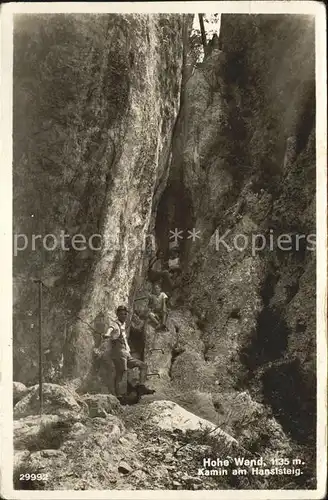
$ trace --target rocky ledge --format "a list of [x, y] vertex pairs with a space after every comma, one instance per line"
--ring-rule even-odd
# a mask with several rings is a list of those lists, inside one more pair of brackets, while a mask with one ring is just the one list
[[[258, 479], [233, 476], [202, 476], [204, 458], [235, 456], [256, 458], [257, 454], [252, 453], [241, 444], [245, 439], [238, 440], [208, 420], [197, 416], [173, 401], [148, 399], [132, 406], [121, 406], [115, 396], [108, 394], [78, 394], [71, 388], [54, 384], [44, 384], [44, 400], [42, 417], [38, 413], [38, 385], [21, 392], [22, 397], [14, 406], [14, 440], [15, 454], [14, 477], [15, 487], [21, 489], [81, 490], [88, 489], [186, 489], [190, 490], [240, 488], [263, 488], [263, 481], [257, 485]], [[20, 474], [33, 472], [39, 480], [23, 482], [19, 480]], [[233, 424], [239, 415], [236, 409], [232, 418]], [[229, 407], [237, 407], [237, 401], [230, 401]], [[269, 487], [269, 480], [265, 480]]]

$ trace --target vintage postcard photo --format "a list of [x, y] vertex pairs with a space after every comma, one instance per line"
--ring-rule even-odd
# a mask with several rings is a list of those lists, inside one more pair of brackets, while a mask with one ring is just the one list
[[135, 498], [261, 498], [265, 499], [324, 498], [326, 483], [327, 362], [326, 315], [326, 10], [321, 2], [232, 2], [16, 3], [1, 6], [2, 183], [1, 190], [3, 284], [1, 288], [2, 353], [1, 364], [1, 493], [4, 499]]

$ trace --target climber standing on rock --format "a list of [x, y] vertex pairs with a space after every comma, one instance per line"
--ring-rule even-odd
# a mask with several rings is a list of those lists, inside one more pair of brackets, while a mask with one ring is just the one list
[[145, 385], [147, 374], [147, 364], [144, 362], [131, 356], [126, 334], [126, 328], [125, 324], [128, 314], [128, 310], [125, 306], [121, 305], [116, 309], [117, 319], [111, 323], [105, 335], [111, 342], [110, 356], [115, 368], [115, 389], [118, 400], [123, 401], [126, 394], [127, 380], [127, 368], [139, 368], [139, 383], [136, 388], [139, 396], [145, 394], [151, 394], [155, 391], [148, 389]]
[[153, 293], [150, 297], [150, 306], [151, 310], [148, 317], [154, 321], [158, 329], [162, 329], [167, 330], [167, 319], [168, 315], [167, 306], [167, 302], [168, 296], [161, 289], [159, 283], [154, 283], [153, 288]]

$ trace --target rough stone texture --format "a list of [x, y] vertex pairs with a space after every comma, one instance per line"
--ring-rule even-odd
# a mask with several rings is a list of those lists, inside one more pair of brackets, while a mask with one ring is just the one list
[[118, 467], [118, 472], [122, 473], [123, 474], [128, 474], [132, 472], [132, 468], [126, 463], [127, 462], [121, 461]]
[[[103, 15], [97, 16], [69, 15], [51, 18], [40, 15], [29, 21], [18, 19], [15, 32], [15, 47], [14, 132], [16, 137], [14, 155], [15, 192], [14, 196], [15, 232], [26, 234], [30, 241], [32, 234], [53, 234], [59, 237], [61, 229], [71, 236], [83, 233], [87, 239], [94, 234], [101, 234], [102, 250], [64, 251], [59, 246], [53, 251], [32, 251], [30, 245], [15, 258], [15, 274], [24, 280], [15, 282], [15, 349], [14, 370], [16, 380], [34, 382], [37, 374], [37, 339], [36, 334], [37, 290], [28, 278], [34, 275], [43, 276], [50, 288], [43, 301], [50, 312], [44, 325], [46, 339], [56, 359], [60, 354], [67, 339], [65, 374], [72, 377], [86, 376], [91, 368], [94, 339], [91, 330], [75, 316], [91, 324], [101, 312], [111, 316], [120, 302], [129, 302], [141, 260], [141, 252], [150, 218], [154, 193], [167, 175], [167, 160], [173, 126], [178, 111], [182, 57], [182, 17], [178, 15], [134, 16]], [[99, 237], [93, 240], [94, 247], [99, 247]]]
[[262, 291], [264, 307], [259, 318], [256, 334], [247, 351], [248, 365], [255, 376], [254, 386], [259, 387], [258, 380], [262, 382], [263, 402], [270, 405], [286, 431], [300, 442], [315, 442], [316, 422], [316, 292], [315, 288], [316, 272], [315, 247], [309, 239], [308, 250], [301, 239], [297, 244], [297, 234], [308, 236], [315, 234], [315, 135], [313, 129], [309, 136], [306, 146], [298, 155], [284, 176], [279, 197], [274, 202], [271, 218], [273, 226], [282, 233], [292, 234], [293, 240], [293, 250], [289, 252], [276, 251], [270, 263]]
[[205, 347], [202, 338], [202, 333], [198, 326], [194, 317], [188, 308], [181, 308], [170, 311], [170, 319], [174, 326], [177, 333], [175, 339], [174, 350], [177, 352], [182, 352], [185, 350], [194, 351], [198, 353], [204, 353]]
[[[25, 73], [18, 75], [14, 98], [23, 112], [36, 108], [42, 119], [17, 128], [22, 149], [14, 150], [17, 219], [15, 230], [28, 233], [65, 228], [72, 234], [100, 232], [104, 245], [100, 252], [47, 252], [42, 266], [51, 294], [44, 299], [51, 312], [44, 329], [53, 352], [65, 351], [66, 375], [75, 391], [112, 392], [112, 366], [105, 365], [103, 381], [91, 356], [100, 336], [76, 318], [77, 314], [101, 334], [119, 301], [132, 302], [135, 292], [151, 289], [144, 279], [148, 259], [141, 269], [141, 245], [147, 228], [155, 234], [161, 249], [167, 251], [169, 229], [198, 229], [202, 238], [181, 240], [182, 277], [172, 296], [167, 332], [155, 332], [153, 325], [146, 325], [144, 355], [151, 371], [160, 373], [148, 381], [157, 394], [143, 397], [138, 405], [124, 409], [125, 419], [131, 418], [136, 439], [125, 438], [123, 426], [107, 413], [102, 395], [91, 396], [97, 407], [93, 418], [70, 422], [60, 447], [69, 460], [62, 477], [52, 457], [54, 470], [53, 488], [166, 489], [197, 489], [199, 485], [182, 460], [178, 465], [171, 453], [175, 446], [192, 443], [192, 459], [223, 453], [222, 441], [204, 445], [201, 424], [217, 430], [227, 443], [238, 443], [249, 453], [294, 455], [294, 443], [315, 443], [315, 255], [305, 248], [282, 253], [275, 248], [255, 253], [242, 245], [255, 234], [315, 233], [315, 165], [313, 24], [310, 18], [290, 16], [223, 15], [221, 26], [222, 50], [213, 50], [184, 83], [179, 115], [175, 124], [170, 155], [172, 128], [177, 114], [181, 64], [181, 18], [166, 16], [98, 17], [91, 38], [96, 47], [87, 54], [89, 26], [72, 16], [64, 23], [62, 37], [72, 30], [77, 35], [72, 57], [84, 60], [70, 103], [72, 124], [63, 123], [60, 105], [51, 133], [36, 141], [31, 152], [31, 135], [47, 124], [41, 113], [56, 81], [46, 82], [31, 60], [25, 58], [44, 95], [30, 103]], [[15, 374], [16, 379], [29, 383], [29, 375], [36, 377], [36, 299], [29, 285], [15, 284]], [[20, 253], [16, 262], [16, 272], [29, 278], [41, 270], [37, 255]], [[44, 36], [46, 44], [50, 32], [26, 25], [20, 43], [32, 36], [32, 43]], [[135, 458], [128, 481], [118, 473], [119, 464], [127, 455]], [[133, 321], [133, 329], [143, 331], [142, 306]], [[299, 482], [313, 488], [313, 470]], [[254, 488], [278, 488], [269, 478]], [[220, 489], [223, 483], [203, 482], [204, 489]], [[49, 193], [47, 202], [34, 196], [37, 189]], [[62, 144], [60, 161], [48, 152]], [[46, 228], [40, 228], [40, 209], [45, 210]], [[255, 487], [241, 479], [232, 487]], [[218, 241], [226, 231], [228, 248]], [[159, 475], [154, 476], [154, 463], [162, 468]], [[27, 123], [17, 115], [14, 123]], [[54, 210], [62, 196], [62, 207]], [[50, 193], [48, 184], [57, 188]]]
[[[179, 482], [179, 489], [224, 489], [234, 487], [254, 489], [268, 487], [267, 481], [259, 483], [256, 478], [242, 479], [237, 483], [230, 478], [197, 477], [197, 472], [205, 456], [224, 456], [230, 452], [245, 456], [252, 456], [228, 434], [219, 429], [209, 434], [207, 430], [215, 428], [214, 424], [206, 420], [198, 418], [170, 400], [143, 404], [132, 407], [125, 407], [121, 419], [114, 416], [89, 418], [85, 417], [77, 421], [71, 420], [61, 421], [62, 425], [58, 428], [58, 420], [49, 415], [45, 415], [43, 439], [39, 437], [37, 450], [35, 438], [29, 442], [25, 441], [25, 445], [31, 445], [30, 450], [16, 452], [17, 467], [14, 476], [15, 486], [19, 486], [19, 474], [33, 470], [35, 473], [51, 471], [51, 483], [40, 481], [34, 483], [37, 489], [65, 490], [106, 489], [176, 489]], [[234, 400], [235, 395], [226, 395], [225, 401], [232, 404], [235, 410], [240, 406], [238, 416], [234, 414], [232, 420], [240, 420], [242, 414], [252, 402], [245, 398], [237, 398], [238, 402]], [[38, 420], [37, 416], [30, 416], [15, 422], [15, 427], [18, 429]], [[260, 413], [254, 411], [253, 418]]]
[[230, 393], [219, 393], [212, 398], [218, 415], [218, 425], [227, 432], [233, 434], [244, 447], [254, 453], [261, 451], [264, 456], [286, 456], [292, 453], [291, 443], [280, 426], [266, 407], [254, 401], [248, 392], [234, 392]]
[[19, 382], [13, 382], [13, 400], [14, 404], [15, 404], [27, 394], [29, 390], [23, 383]]
[[206, 363], [200, 354], [192, 351], [185, 351], [175, 359], [172, 365], [171, 374], [171, 381], [182, 391], [188, 390], [192, 387], [198, 390], [205, 390], [210, 391], [213, 385], [213, 380], [215, 376], [213, 367]]
[[27, 450], [24, 450], [20, 451], [15, 451], [14, 454], [14, 474], [16, 470], [19, 470], [23, 462], [27, 460], [30, 454], [31, 453]]
[[[32, 472], [36, 473], [51, 471], [51, 476], [54, 481], [50, 488], [57, 489], [68, 488], [70, 481], [74, 481], [71, 476], [75, 476], [80, 486], [84, 483], [84, 472], [96, 464], [96, 458], [101, 453], [106, 453], [118, 440], [124, 430], [124, 424], [117, 417], [109, 415], [105, 418], [95, 418], [89, 419], [85, 417], [81, 420], [81, 416], [71, 413], [70, 417], [63, 418], [56, 415], [47, 415], [43, 416], [41, 425], [39, 417], [33, 416], [23, 418], [15, 422], [15, 449], [25, 450], [17, 454], [16, 481], [19, 473]], [[36, 489], [48, 488], [50, 484], [39, 481]]]
[[[168, 387], [170, 384], [170, 372], [172, 357], [172, 351], [176, 336], [175, 329], [171, 327], [169, 331], [167, 332], [156, 331], [152, 325], [148, 323], [146, 330], [145, 356], [149, 369], [149, 373], [158, 373], [160, 377], [152, 376], [154, 377], [149, 378], [149, 386], [157, 391], [162, 387]], [[152, 349], [157, 349], [153, 351]]]
[[87, 395], [83, 396], [83, 400], [87, 403], [89, 410], [89, 416], [94, 417], [98, 417], [105, 416], [109, 413], [111, 414], [115, 414], [119, 412], [120, 404], [118, 400], [115, 396], [106, 394], [99, 394], [95, 395]]
[[148, 405], [149, 415], [150, 421], [162, 429], [171, 430], [177, 429], [183, 432], [190, 430], [198, 430], [202, 429], [205, 431], [211, 431], [212, 435], [221, 438], [230, 444], [237, 444], [237, 441], [219, 428], [218, 428], [211, 422], [198, 417], [171, 401], [154, 401]]
[[[65, 388], [55, 384], [46, 384], [43, 385], [43, 413], [48, 414], [63, 414], [66, 412], [82, 412], [85, 408], [77, 403], [75, 396], [79, 398], [77, 395]], [[39, 386], [34, 386], [27, 395], [16, 404], [14, 408], [14, 418], [20, 418], [25, 416], [38, 414], [40, 410], [39, 405]]]
[[[197, 467], [201, 456], [209, 452], [209, 447], [199, 442], [202, 438], [198, 436], [196, 430], [192, 431], [195, 440], [192, 453], [189, 447], [184, 447], [176, 456], [172, 453], [187, 443], [183, 441], [185, 434], [177, 430], [162, 430], [159, 426], [148, 419], [150, 405], [146, 404], [132, 408], [127, 406], [124, 417], [124, 424], [115, 417], [101, 418], [86, 418], [78, 424], [72, 422], [63, 438], [56, 448], [49, 448], [49, 441], [45, 441], [40, 450], [22, 451], [16, 458], [20, 460], [14, 476], [15, 484], [19, 485], [19, 474], [33, 470], [37, 474], [51, 469], [51, 484], [40, 481], [35, 482], [36, 489], [51, 489], [55, 490], [72, 489], [76, 490], [91, 489], [174, 489], [177, 482], [185, 489], [194, 489], [194, 485], [200, 482], [196, 475]], [[217, 483], [211, 478], [205, 478], [202, 484], [205, 489], [215, 489]], [[78, 425], [84, 428], [84, 434], [72, 436], [73, 429]], [[225, 449], [225, 436], [216, 441], [221, 450]], [[115, 436], [111, 433], [112, 426], [118, 426], [120, 433]], [[181, 417], [184, 411], [181, 407], [175, 405]], [[50, 439], [54, 430], [51, 426], [47, 435]], [[158, 415], [159, 409], [152, 408], [153, 413]], [[25, 417], [22, 421], [37, 417]], [[125, 433], [124, 426], [128, 429]]]
[[[199, 320], [204, 357], [216, 371], [217, 391], [228, 392], [247, 387], [252, 389], [252, 395], [271, 407], [286, 431], [302, 427], [306, 431], [296, 432], [301, 439], [313, 439], [315, 424], [315, 253], [301, 245], [300, 251], [278, 252], [276, 244], [277, 235], [284, 233], [308, 235], [315, 232], [315, 170], [314, 23], [308, 16], [291, 16], [223, 15], [220, 34], [222, 50], [214, 50], [195, 70], [185, 85], [183, 103], [173, 143], [170, 177], [161, 203], [166, 215], [166, 226], [161, 218], [161, 230], [177, 227], [186, 230], [194, 227], [200, 231], [201, 239], [181, 241], [183, 273], [181, 291], [183, 302]], [[253, 234], [265, 234], [268, 245], [262, 252], [252, 252], [249, 243], [243, 250], [244, 242], [250, 242]], [[275, 239], [273, 251], [269, 249], [270, 229]], [[218, 240], [227, 230], [225, 241], [229, 248]], [[293, 385], [307, 389], [292, 390]], [[294, 149], [290, 155], [290, 142]], [[180, 200], [174, 204], [174, 197]]]
[[22, 418], [14, 421], [14, 446], [16, 450], [20, 449], [24, 449], [29, 447], [30, 443], [36, 441], [39, 433], [42, 426], [54, 426], [59, 420], [59, 415], [47, 415], [42, 418], [42, 422], [40, 419], [40, 416], [33, 415], [28, 417]]
[[[183, 392], [173, 395], [173, 401], [194, 414], [201, 417], [214, 423], [218, 423], [218, 415], [214, 406], [212, 394], [209, 392], [201, 392], [197, 390], [193, 390], [191, 391]], [[233, 432], [230, 434], [233, 435]]]

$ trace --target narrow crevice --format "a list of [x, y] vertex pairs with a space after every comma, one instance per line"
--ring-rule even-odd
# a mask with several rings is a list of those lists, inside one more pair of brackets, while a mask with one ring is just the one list
[[180, 348], [173, 347], [171, 353], [171, 360], [170, 367], [168, 373], [171, 380], [172, 380], [172, 373], [173, 365], [178, 356], [180, 356], [184, 351], [184, 350]]
[[[271, 300], [274, 295], [276, 285], [280, 277], [272, 271], [267, 276], [261, 291], [261, 296], [264, 306], [257, 319], [257, 326], [250, 344], [241, 351], [240, 359], [246, 369], [243, 380], [240, 380], [240, 388], [247, 386], [251, 391], [254, 398], [271, 408], [273, 415], [281, 425], [285, 433], [292, 439], [300, 444], [306, 444], [315, 439], [316, 405], [316, 394], [315, 379], [308, 383], [308, 378], [297, 359], [292, 361], [283, 361], [288, 345], [288, 338], [292, 334], [283, 315], [283, 310], [273, 306]], [[286, 287], [287, 295], [285, 304], [289, 303], [298, 291], [299, 287], [298, 281]], [[303, 332], [307, 326], [299, 322], [296, 327], [296, 333]], [[257, 391], [261, 387], [260, 393]]]
[[159, 203], [157, 210], [155, 226], [155, 231], [156, 239], [163, 254], [167, 259], [169, 251], [170, 236], [170, 231], [177, 229], [184, 232], [182, 237], [177, 238], [180, 244], [180, 255], [182, 260], [185, 249], [187, 231], [192, 229], [194, 222], [193, 208], [191, 198], [180, 179], [168, 184], [164, 191]]
[[269, 305], [270, 297], [273, 293], [274, 288], [270, 289], [269, 284], [273, 278], [269, 276], [262, 290], [262, 299], [264, 303], [264, 307], [258, 316], [256, 330], [250, 343], [242, 349], [240, 356], [241, 361], [248, 371], [248, 383], [254, 376], [254, 372], [265, 364], [282, 358], [288, 345], [288, 338], [290, 334], [290, 330], [280, 310]]
[[305, 376], [298, 360], [286, 364], [277, 366], [272, 365], [262, 376], [264, 403], [270, 406], [277, 421], [279, 421], [287, 435], [301, 444], [305, 444], [311, 442], [315, 442], [316, 426], [316, 389], [314, 379], [310, 388]]

